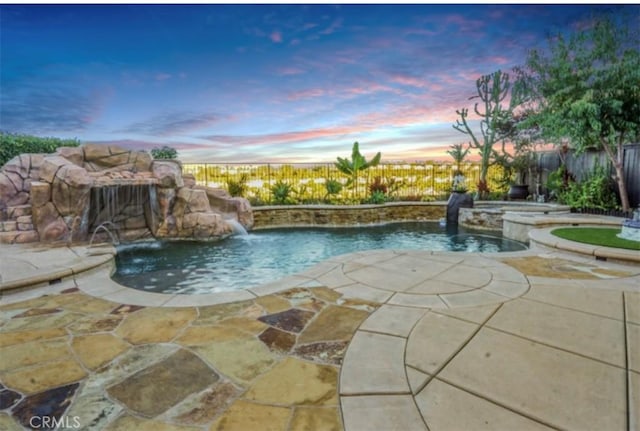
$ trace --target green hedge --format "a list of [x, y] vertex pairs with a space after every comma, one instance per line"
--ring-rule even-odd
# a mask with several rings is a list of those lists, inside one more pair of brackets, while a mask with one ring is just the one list
[[0, 132], [0, 166], [2, 166], [14, 157], [24, 153], [53, 153], [59, 147], [65, 146], [70, 147], [76, 147], [80, 145], [80, 141], [76, 139], [62, 139], [50, 137], [41, 137], [3, 132]]

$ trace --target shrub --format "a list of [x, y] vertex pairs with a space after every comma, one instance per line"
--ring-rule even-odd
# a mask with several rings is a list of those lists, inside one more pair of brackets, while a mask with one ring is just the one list
[[227, 189], [230, 195], [234, 197], [243, 197], [247, 189], [247, 174], [242, 174], [240, 178], [236, 181], [231, 179], [227, 180]]
[[293, 191], [293, 189], [291, 185], [282, 181], [278, 181], [272, 186], [271, 190], [273, 198], [274, 203], [279, 204], [292, 204], [296, 202], [290, 196]]
[[331, 199], [332, 198], [336, 196], [342, 191], [343, 187], [342, 182], [341, 184], [338, 180], [332, 179], [330, 179], [325, 182], [326, 195], [325, 196], [325, 201], [330, 201]]
[[596, 165], [590, 175], [581, 182], [569, 182], [568, 187], [559, 194], [559, 201], [574, 208], [616, 209], [619, 205], [614, 190], [614, 185], [613, 181], [602, 166]]
[[80, 141], [76, 139], [62, 139], [50, 137], [38, 137], [29, 135], [0, 132], [0, 167], [16, 156], [26, 153], [53, 153], [57, 148], [65, 146], [68, 147], [76, 147], [80, 145]]
[[177, 150], [169, 146], [164, 146], [160, 148], [155, 148], [151, 149], [151, 154], [154, 159], [177, 159]]
[[376, 204], [381, 204], [386, 202], [387, 198], [386, 194], [381, 191], [377, 190], [373, 192], [372, 192], [370, 196], [366, 201], [365, 203]]
[[369, 186], [369, 190], [371, 194], [378, 192], [382, 193], [382, 194], [386, 195], [388, 191], [388, 189], [387, 185], [383, 183], [381, 177], [377, 175], [374, 180]]

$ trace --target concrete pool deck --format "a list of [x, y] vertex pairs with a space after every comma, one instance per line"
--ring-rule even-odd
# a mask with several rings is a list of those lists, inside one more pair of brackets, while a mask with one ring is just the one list
[[[537, 248], [515, 253], [474, 254], [389, 250], [364, 251], [332, 258], [292, 277], [237, 293], [185, 297], [153, 294], [122, 287], [110, 280], [110, 251], [78, 247], [53, 249], [0, 246], [0, 286], [15, 286], [26, 273], [39, 288], [4, 291], [0, 303], [0, 429], [15, 429], [36, 425], [45, 414], [83, 429], [236, 430], [372, 430], [443, 430], [584, 429], [633, 430], [640, 426], [640, 264], [604, 261], [551, 248]], [[48, 281], [43, 273], [57, 275]]]

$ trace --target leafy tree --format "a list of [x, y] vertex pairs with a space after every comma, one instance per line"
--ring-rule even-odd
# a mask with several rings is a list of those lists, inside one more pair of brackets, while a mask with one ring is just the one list
[[382, 153], [378, 152], [371, 161], [367, 161], [363, 155], [362, 156], [359, 150], [359, 144], [356, 140], [353, 145], [351, 159], [337, 157], [337, 161], [335, 165], [339, 171], [350, 177], [346, 185], [349, 186], [354, 185], [354, 192], [357, 196], [357, 190], [358, 184], [357, 184], [359, 173], [371, 167], [377, 166], [380, 162]]
[[176, 159], [178, 154], [176, 149], [169, 146], [164, 146], [160, 148], [155, 148], [151, 149], [151, 154], [154, 159]]
[[612, 15], [604, 15], [594, 19], [592, 26], [586, 30], [570, 34], [566, 39], [561, 33], [548, 40], [549, 51], [533, 50], [528, 55], [524, 77], [531, 88], [536, 104], [524, 126], [537, 125], [544, 137], [561, 145], [566, 141], [579, 153], [591, 148], [604, 151], [614, 167], [616, 180], [623, 210], [628, 211], [630, 207], [624, 172], [623, 157], [624, 145], [640, 140], [640, 40], [637, 21], [629, 25], [627, 18], [618, 23]]
[[[481, 198], [485, 198], [488, 191], [487, 182], [488, 169], [494, 159], [500, 154], [495, 147], [497, 143], [502, 143], [504, 153], [504, 141], [508, 136], [503, 133], [504, 124], [509, 122], [513, 115], [514, 109], [522, 102], [520, 84], [513, 86], [508, 73], [504, 73], [499, 70], [491, 74], [481, 76], [476, 82], [476, 95], [469, 99], [480, 99], [474, 106], [474, 112], [480, 119], [480, 137], [470, 128], [468, 115], [469, 111], [467, 107], [455, 111], [460, 117], [453, 126], [454, 129], [469, 136], [471, 140], [468, 147], [478, 149], [481, 160], [480, 174], [478, 188]], [[508, 105], [503, 105], [509, 96]]]

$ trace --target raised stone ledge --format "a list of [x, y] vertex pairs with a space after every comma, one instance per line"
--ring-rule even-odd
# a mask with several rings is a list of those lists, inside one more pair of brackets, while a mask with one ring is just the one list
[[281, 227], [333, 227], [363, 225], [372, 225], [405, 221], [437, 221], [445, 216], [446, 208], [446, 202], [393, 202], [379, 205], [299, 205], [265, 206], [253, 208], [254, 230]]

